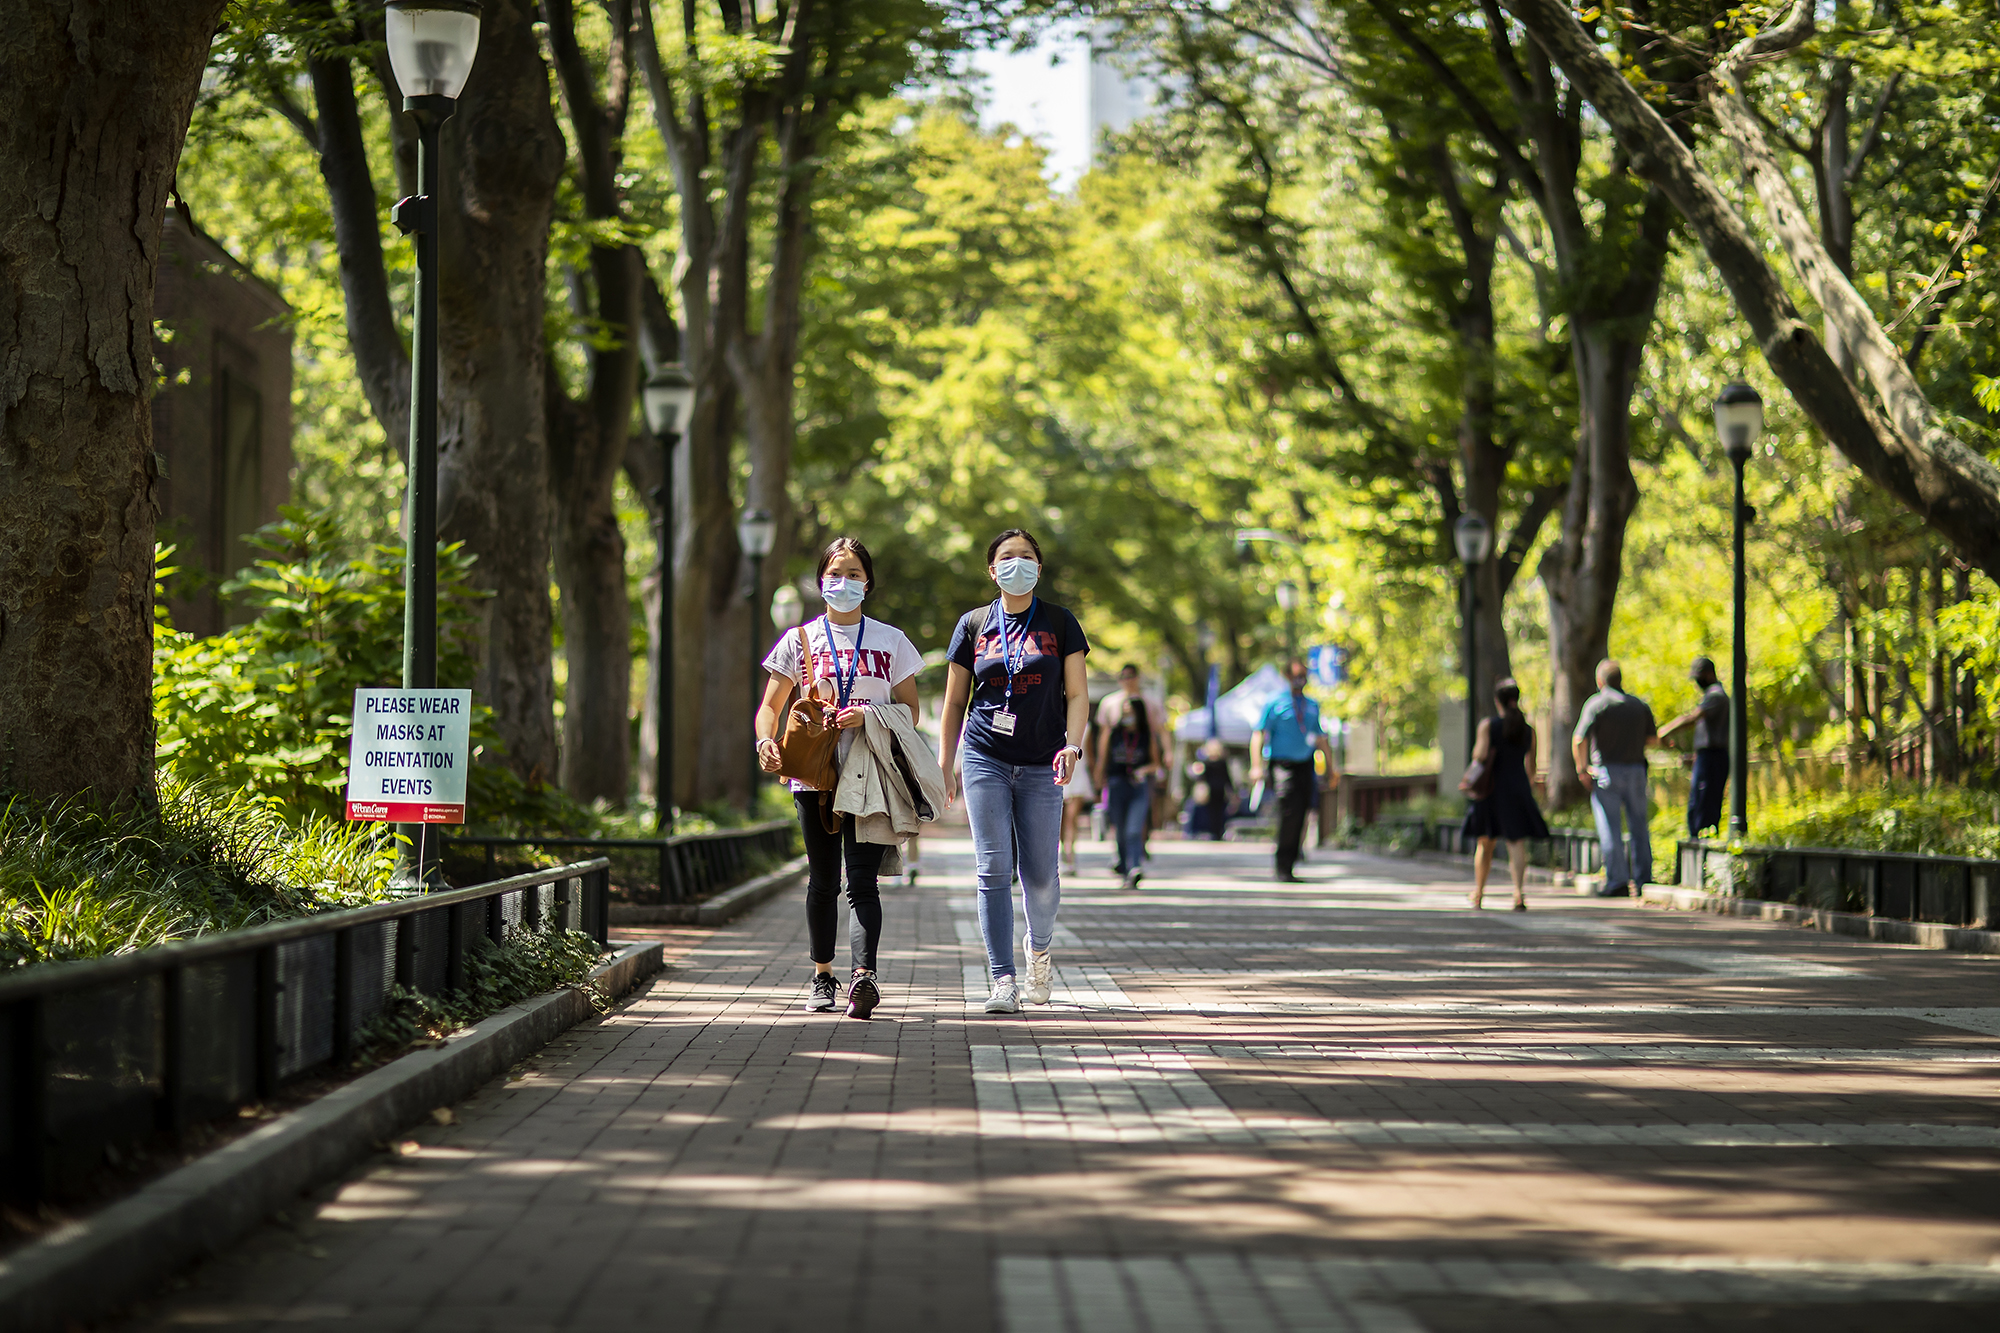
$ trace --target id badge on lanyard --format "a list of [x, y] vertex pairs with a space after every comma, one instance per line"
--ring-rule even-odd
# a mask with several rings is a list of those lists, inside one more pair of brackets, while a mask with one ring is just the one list
[[996, 608], [999, 612], [1003, 654], [1003, 666], [1007, 679], [1005, 700], [1001, 708], [991, 716], [990, 725], [996, 734], [1010, 737], [1015, 734], [1019, 719], [1012, 709], [1013, 683], [1014, 676], [1025, 661], [1029, 644], [1028, 636], [1038, 601], [1032, 600], [1023, 621], [1020, 636], [1020, 651], [1018, 661], [1008, 629], [1008, 623], [1004, 604], [996, 601]]

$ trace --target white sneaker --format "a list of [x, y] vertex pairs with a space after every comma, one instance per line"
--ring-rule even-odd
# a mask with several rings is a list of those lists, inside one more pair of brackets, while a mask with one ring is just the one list
[[1009, 1014], [1018, 1013], [1020, 1008], [1017, 983], [1014, 977], [1008, 976], [994, 980], [992, 991], [984, 1006], [985, 1012], [991, 1014]]
[[1051, 992], [1052, 964], [1050, 951], [1037, 952], [1033, 950], [1030, 935], [1024, 935], [1023, 948], [1028, 960], [1028, 975], [1024, 997], [1029, 1003], [1044, 1004], [1049, 1003]]

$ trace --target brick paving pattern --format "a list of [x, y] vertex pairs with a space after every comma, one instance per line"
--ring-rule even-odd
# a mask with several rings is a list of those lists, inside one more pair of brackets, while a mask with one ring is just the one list
[[1055, 1002], [1017, 1017], [987, 1017], [967, 843], [927, 839], [922, 885], [886, 889], [885, 1004], [871, 1023], [805, 1013], [804, 921], [794, 896], [720, 931], [669, 931], [670, 970], [605, 1018], [577, 1029], [341, 1185], [324, 1190], [132, 1315], [130, 1329], [555, 1330], [653, 1323], [670, 1330], [1057, 1333], [1302, 1330], [1438, 1333], [1712, 1329], [2000, 1329], [2000, 959], [1833, 938], [1763, 923], [1531, 894], [1533, 911], [1470, 913], [1453, 871], [1353, 854], [1316, 855], [1297, 886], [1269, 882], [1267, 847], [1162, 842], [1139, 890], [1090, 872], [1065, 885]]

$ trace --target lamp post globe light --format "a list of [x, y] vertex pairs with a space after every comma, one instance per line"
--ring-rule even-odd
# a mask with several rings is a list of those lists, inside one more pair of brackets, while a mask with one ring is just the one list
[[[746, 509], [739, 519], [737, 530], [740, 546], [752, 565], [746, 595], [746, 602], [750, 610], [749, 638], [753, 711], [761, 697], [760, 683], [762, 654], [760, 647], [761, 636], [755, 623], [755, 612], [761, 589], [761, 572], [763, 560], [774, 547], [777, 522], [767, 509]], [[754, 815], [759, 784], [759, 767], [752, 763], [746, 810]]]
[[788, 582], [774, 592], [770, 605], [770, 612], [773, 623], [781, 632], [788, 632], [804, 620], [804, 597], [798, 588]]
[[647, 422], [661, 450], [662, 482], [654, 493], [659, 561], [659, 589], [657, 670], [655, 682], [655, 790], [657, 831], [663, 838], [672, 832], [674, 816], [674, 755], [675, 641], [673, 613], [675, 525], [674, 512], [674, 450], [693, 409], [696, 389], [680, 363], [667, 363], [655, 370], [642, 388], [641, 399]]
[[[391, 66], [418, 131], [418, 193], [396, 203], [391, 218], [402, 233], [414, 236], [416, 246], [411, 405], [404, 534], [406, 545], [403, 688], [428, 689], [437, 685], [436, 544], [436, 430], [438, 383], [437, 253], [440, 132], [468, 78], [478, 48], [480, 32], [479, 6], [469, 0], [389, 0], [384, 16]], [[432, 882], [433, 860], [425, 852], [425, 828], [407, 825], [395, 883], [418, 889]]]
[[1490, 556], [1493, 538], [1491, 525], [1481, 514], [1469, 511], [1458, 517], [1453, 528], [1454, 547], [1462, 565], [1461, 592], [1464, 669], [1467, 695], [1465, 709], [1465, 763], [1469, 766], [1474, 747], [1479, 705], [1476, 688], [1476, 617], [1477, 605], [1476, 582], [1478, 566]]
[[1747, 384], [1733, 383], [1724, 388], [1714, 406], [1715, 427], [1734, 471], [1733, 526], [1733, 637], [1730, 724], [1730, 836], [1737, 839], [1747, 834], [1747, 680], [1745, 530], [1749, 512], [1745, 500], [1744, 470], [1754, 441], [1763, 428], [1764, 415], [1762, 398]]

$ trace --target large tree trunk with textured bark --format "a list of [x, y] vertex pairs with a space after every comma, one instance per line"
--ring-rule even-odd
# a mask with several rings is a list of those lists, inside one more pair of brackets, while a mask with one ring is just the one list
[[221, 0], [160, 0], [142, 5], [95, 0], [12, 0], [0, 14], [0, 87], [8, 91], [0, 128], [0, 788], [54, 797], [84, 794], [115, 802], [153, 800], [154, 742], [151, 689], [155, 459], [148, 402], [153, 382], [152, 306], [164, 211], [213, 33], [223, 7]]
[[493, 595], [482, 604], [483, 648], [475, 687], [492, 706], [507, 764], [529, 783], [554, 781], [556, 772], [547, 449], [543, 396], [545, 281], [549, 229], [564, 155], [562, 137], [550, 106], [548, 78], [534, 30], [535, 9], [527, 0], [492, 0], [486, 6], [478, 56], [454, 120], [446, 124], [445, 193], [441, 217], [439, 491], [440, 540], [461, 541], [474, 556], [472, 582]]

